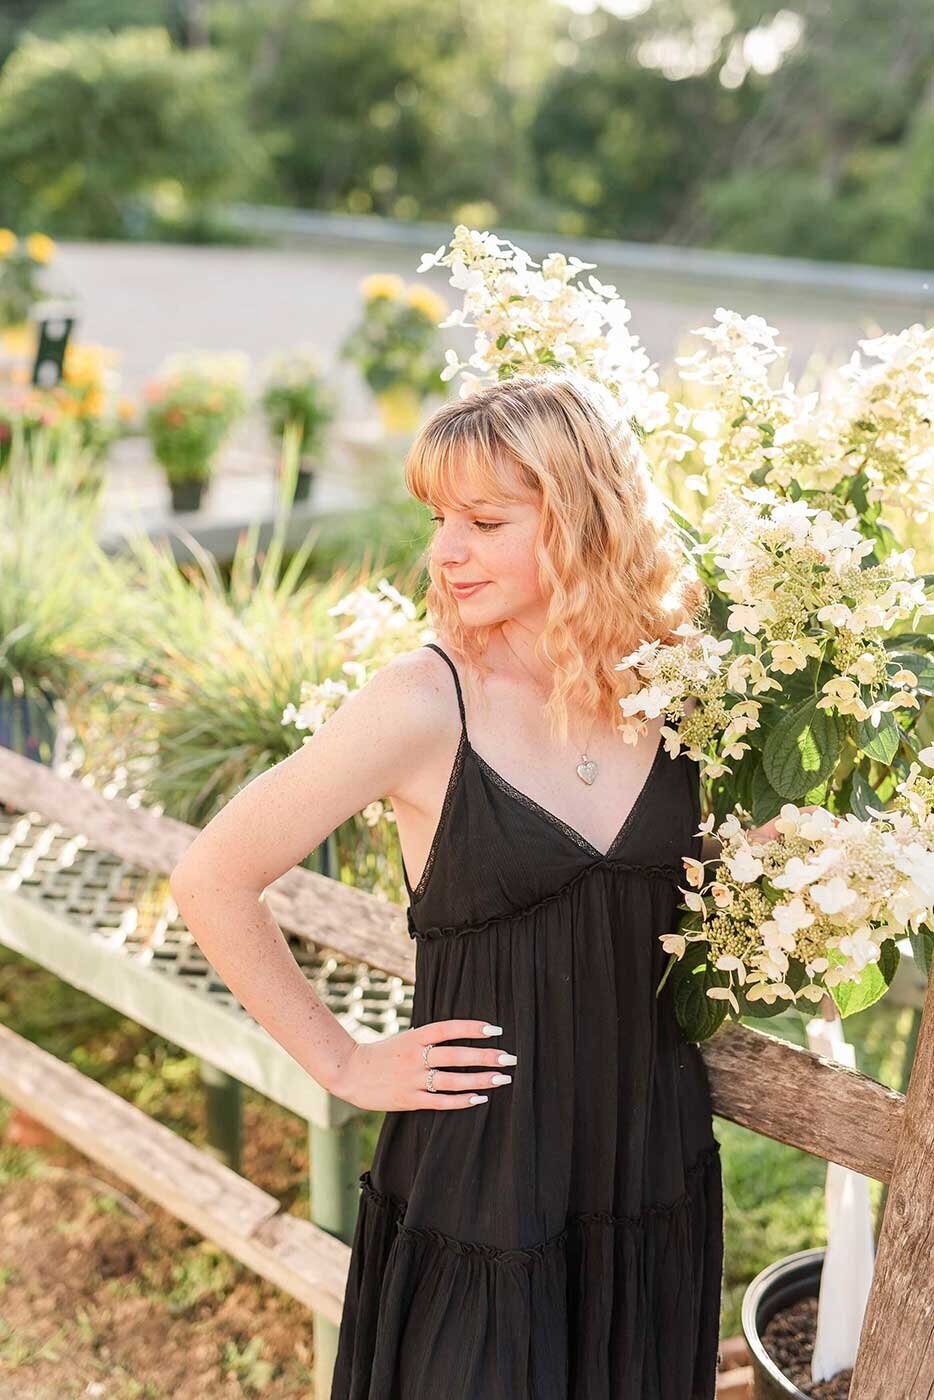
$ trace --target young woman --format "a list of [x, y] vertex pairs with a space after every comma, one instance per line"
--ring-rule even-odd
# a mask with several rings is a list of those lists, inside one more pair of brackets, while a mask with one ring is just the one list
[[[671, 758], [661, 734], [663, 713], [624, 740], [620, 702], [635, 682], [613, 665], [646, 639], [668, 640], [678, 625], [695, 621], [704, 593], [668, 534], [665, 513], [628, 424], [607, 392], [569, 371], [502, 382], [441, 406], [417, 436], [406, 462], [406, 487], [433, 511], [426, 610], [438, 640], [391, 661], [341, 707], [301, 750], [245, 787], [203, 831], [173, 874], [172, 888], [195, 937], [234, 994], [316, 1079], [350, 1104], [386, 1112], [374, 1159], [362, 1182], [331, 1400], [714, 1400], [723, 1249], [720, 1159], [703, 1056], [678, 1030], [667, 986], [655, 996], [667, 960], [659, 936], [675, 929], [683, 856], [701, 856], [699, 768], [684, 752]], [[417, 964], [412, 1028], [377, 1044], [357, 1045], [319, 1000], [293, 960], [260, 894], [346, 819], [380, 796], [390, 798], [397, 818]]]

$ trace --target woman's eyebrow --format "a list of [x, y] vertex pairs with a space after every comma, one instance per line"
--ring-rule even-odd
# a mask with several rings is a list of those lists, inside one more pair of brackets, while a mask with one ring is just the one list
[[[503, 509], [506, 507], [503, 503], [484, 500], [469, 500], [465, 502], [465, 509], [473, 509], [482, 506], [491, 506], [496, 509]], [[427, 503], [434, 508], [433, 503]]]

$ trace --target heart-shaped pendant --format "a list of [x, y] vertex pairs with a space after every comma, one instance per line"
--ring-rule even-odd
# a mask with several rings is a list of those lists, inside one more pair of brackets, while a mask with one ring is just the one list
[[592, 785], [597, 773], [597, 765], [591, 760], [587, 760], [577, 765], [576, 770], [578, 776], [588, 785]]

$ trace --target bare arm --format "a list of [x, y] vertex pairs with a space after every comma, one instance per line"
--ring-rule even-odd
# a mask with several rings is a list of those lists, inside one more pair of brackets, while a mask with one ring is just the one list
[[[169, 877], [173, 896], [196, 941], [232, 993], [313, 1078], [339, 1096], [366, 1108], [461, 1107], [471, 1095], [429, 1094], [417, 1087], [425, 1082], [420, 1043], [436, 1043], [430, 1064], [461, 1063], [458, 1053], [481, 1063], [495, 1063], [496, 1051], [437, 1046], [438, 1039], [480, 1035], [484, 1021], [448, 1021], [410, 1030], [379, 1044], [362, 1048], [318, 997], [291, 954], [285, 938], [261, 897], [266, 887], [296, 865], [342, 823], [371, 802], [399, 791], [415, 761], [444, 739], [444, 721], [437, 675], [417, 652], [390, 662], [351, 695], [299, 750], [242, 788], [197, 836]], [[473, 1088], [472, 1079], [490, 1081], [490, 1076], [457, 1076], [455, 1085], [442, 1083], [454, 1076], [438, 1074], [435, 1087]]]

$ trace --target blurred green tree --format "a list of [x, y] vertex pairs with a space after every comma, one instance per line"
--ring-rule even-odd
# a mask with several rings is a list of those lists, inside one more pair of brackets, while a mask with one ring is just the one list
[[4, 0], [0, 7], [0, 65], [4, 62], [19, 40], [28, 32], [43, 38], [59, 38], [68, 33], [81, 30], [117, 30], [129, 27], [164, 27], [173, 33], [177, 15], [177, 0]]
[[644, 22], [597, 12], [571, 17], [567, 39], [558, 52], [561, 62], [544, 85], [537, 104], [531, 138], [542, 193], [555, 212], [556, 225], [563, 232], [666, 242], [684, 207], [707, 180], [722, 172], [734, 132], [756, 109], [746, 89], [726, 90], [719, 81], [717, 64], [675, 81], [639, 56], [650, 31]]
[[68, 34], [54, 41], [27, 34], [0, 71], [0, 186], [8, 222], [30, 223], [71, 236], [126, 236], [153, 218], [195, 218], [217, 202], [249, 190], [265, 171], [265, 151], [247, 123], [244, 84], [227, 56], [208, 50], [176, 51], [164, 29], [130, 29], [115, 34], [105, 31]]
[[260, 7], [221, 0], [210, 8], [213, 41], [235, 50], [251, 80], [255, 122], [272, 131], [281, 198], [306, 207], [388, 215], [406, 219], [455, 217], [469, 206], [483, 223], [539, 219], [528, 131], [542, 82], [552, 63], [551, 50], [567, 19], [562, 6], [537, 0], [471, 0], [471, 4], [435, 4], [414, 0], [271, 0]]
[[888, 0], [883, 11], [876, 0], [849, 0], [831, 5], [824, 0], [800, 0], [795, 8], [802, 24], [802, 36], [775, 73], [755, 80], [756, 106], [732, 145], [729, 169], [701, 189], [683, 232], [706, 245], [730, 249], [929, 268], [934, 260], [934, 240], [931, 235], [934, 111], [934, 7], [926, 0]]
[[[19, 42], [0, 73], [0, 194], [6, 222], [38, 218], [56, 232], [215, 235], [204, 206], [229, 194], [326, 210], [689, 245], [923, 267], [931, 265], [934, 4], [926, 0], [823, 0], [609, 0], [588, 10], [581, 0], [475, 0], [445, 5], [430, 0], [110, 0], [4, 0], [0, 7], [0, 52]], [[176, 45], [148, 58], [118, 44], [140, 21], [161, 26]], [[35, 49], [37, 38], [58, 39], [67, 53], [59, 66], [57, 49]]]

